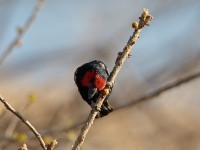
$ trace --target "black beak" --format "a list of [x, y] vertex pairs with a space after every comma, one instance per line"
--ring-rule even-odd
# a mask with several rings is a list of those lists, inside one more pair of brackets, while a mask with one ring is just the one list
[[90, 99], [94, 96], [97, 91], [97, 88], [94, 88], [93, 85], [92, 81], [90, 81], [89, 86], [88, 95], [88, 99]]

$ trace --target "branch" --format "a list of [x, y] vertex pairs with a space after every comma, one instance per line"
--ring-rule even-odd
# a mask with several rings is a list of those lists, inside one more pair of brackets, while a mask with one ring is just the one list
[[177, 79], [177, 80], [160, 87], [157, 89], [153, 91], [143, 95], [131, 101], [131, 102], [117, 108], [118, 109], [122, 109], [122, 108], [137, 104], [147, 100], [155, 97], [158, 96], [163, 93], [171, 89], [181, 85], [182, 84], [187, 83], [191, 81], [200, 77], [200, 71], [198, 72], [196, 72], [190, 75]]
[[4, 99], [3, 99], [1, 95], [0, 96], [0, 101], [3, 103], [7, 110], [8, 110], [14, 114], [16, 116], [25, 124], [27, 125], [25, 126], [29, 126], [28, 127], [34, 134], [37, 138], [39, 140], [40, 144], [44, 150], [47, 150], [47, 146], [46, 148], [45, 143], [43, 140], [41, 136], [37, 131], [28, 120], [27, 120], [18, 112]]
[[[160, 87], [155, 90], [140, 96], [134, 99], [129, 103], [126, 104], [122, 106], [117, 107], [113, 110], [115, 111], [123, 108], [132, 106], [150, 99], [154, 97], [158, 96], [163, 93], [180, 85], [187, 83], [196, 79], [200, 77], [200, 71], [194, 73], [176, 80], [172, 82]], [[85, 123], [84, 121], [77, 123], [69, 127], [59, 128], [51, 128], [47, 130], [41, 130], [40, 133], [42, 133], [44, 135], [54, 134], [56, 133], [67, 132], [73, 129], [77, 128]], [[10, 140], [15, 141], [15, 139], [9, 138], [0, 133], [0, 140]], [[35, 136], [30, 135], [29, 131], [27, 134], [30, 139], [35, 138]]]
[[38, 0], [38, 1], [31, 15], [28, 19], [24, 25], [24, 27], [19, 27], [18, 30], [16, 38], [15, 38], [5, 50], [1, 57], [0, 58], [0, 65], [2, 65], [4, 61], [7, 57], [12, 51], [12, 50], [20, 44], [21, 44], [21, 41], [24, 35], [28, 30], [31, 26], [32, 24], [36, 19], [39, 13], [45, 2], [45, 0]]
[[24, 144], [17, 150], [28, 150], [27, 146], [28, 145]]
[[[108, 83], [111, 85], [115, 84], [114, 83], [114, 81], [121, 68], [127, 57], [131, 56], [130, 55], [131, 50], [133, 46], [136, 42], [139, 37], [141, 31], [143, 27], [147, 25], [148, 27], [148, 23], [151, 21], [152, 17], [148, 12], [148, 10], [146, 9], [144, 9], [142, 14], [140, 18], [139, 16], [139, 23], [135, 22], [132, 25], [135, 30], [133, 33], [132, 37], [131, 35], [126, 45], [123, 49], [123, 51], [119, 53], [114, 67], [108, 79]], [[72, 150], [78, 150], [81, 148], [87, 134], [94, 121], [97, 114], [102, 105], [104, 100], [109, 93], [109, 86], [106, 86], [106, 87], [101, 93], [95, 105], [92, 109], [91, 112], [88, 117], [86, 122], [82, 128], [80, 133], [79, 136], [75, 142], [74, 147], [73, 145]]]
[[[5, 134], [7, 137], [11, 137], [13, 134], [13, 133], [17, 126], [20, 120], [17, 118], [13, 118], [7, 126], [7, 128], [5, 130]], [[27, 103], [23, 105], [19, 111], [22, 112], [26, 109], [31, 105], [30, 101], [27, 101]]]
[[53, 140], [49, 145], [48, 143], [47, 150], [53, 150], [56, 145], [58, 144], [56, 140]]
[[[160, 87], [155, 90], [140, 96], [132, 100], [131, 102], [121, 106], [115, 108], [114, 111], [124, 108], [132, 106], [145, 101], [147, 100], [151, 100], [154, 97], [158, 96], [163, 93], [167, 91], [176, 87], [194, 80], [200, 77], [200, 71], [194, 73], [176, 80], [172, 82]], [[81, 122], [79, 122], [69, 127], [57, 128], [51, 128], [47, 130], [41, 130], [40, 133], [44, 134], [42, 135], [47, 135], [52, 134], [50, 135], [57, 133], [67, 132], [73, 129], [75, 129], [84, 124], [85, 122], [83, 121]], [[0, 140], [10, 140], [15, 141], [15, 139], [9, 138], [0, 133]], [[30, 139], [35, 138], [35, 136], [30, 135], [29, 131], [27, 134]]]

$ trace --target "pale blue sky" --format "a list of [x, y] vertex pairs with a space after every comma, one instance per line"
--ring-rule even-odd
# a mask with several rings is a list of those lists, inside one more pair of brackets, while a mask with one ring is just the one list
[[[199, 27], [200, 2], [197, 0], [181, 0], [173, 1], [147, 0], [139, 1], [135, 0], [117, 1], [113, 0], [107, 1], [94, 1], [90, 0], [86, 1], [52, 0], [47, 0], [46, 4], [39, 16], [23, 39], [23, 46], [19, 48], [14, 49], [1, 67], [2, 72], [0, 74], [1, 78], [4, 78], [4, 82], [9, 82], [9, 78], [15, 78], [20, 81], [22, 75], [27, 75], [33, 85], [38, 81], [52, 80], [56, 78], [63, 78], [63, 80], [73, 80], [73, 74], [76, 67], [82, 63], [95, 59], [102, 59], [110, 67], [114, 66], [112, 65], [118, 51], [122, 49], [133, 30], [130, 26], [132, 21], [136, 20], [144, 7], [149, 8], [154, 18], [150, 27], [147, 27], [143, 30], [139, 40], [134, 48], [133, 57], [126, 62], [126, 67], [128, 67], [129, 71], [136, 72], [143, 78], [147, 78], [153, 76], [162, 68], [167, 67], [172, 70], [181, 67], [182, 62], [184, 63], [191, 60], [184, 58], [196, 55], [200, 55], [200, 47], [199, 42], [200, 36]], [[35, 5], [36, 1], [18, 0], [2, 0], [0, 3], [0, 22], [1, 26], [0, 33], [0, 55], [15, 36], [17, 27], [24, 24], [25, 20], [29, 17]], [[104, 48], [108, 46], [109, 50], [108, 54], [112, 54], [110, 61], [99, 55], [95, 55], [99, 46]], [[191, 44], [190, 52], [185, 48]], [[66, 75], [69, 78], [65, 79]]]

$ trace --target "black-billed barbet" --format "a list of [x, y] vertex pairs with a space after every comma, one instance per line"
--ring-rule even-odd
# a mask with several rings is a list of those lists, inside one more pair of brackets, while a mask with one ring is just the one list
[[[74, 79], [80, 93], [83, 99], [92, 107], [96, 102], [99, 96], [101, 91], [105, 88], [109, 74], [108, 70], [106, 66], [103, 62], [96, 60], [95, 60], [88, 63], [86, 63], [76, 69], [74, 76]], [[111, 90], [108, 96], [107, 96], [102, 105], [100, 111], [97, 116], [98, 117], [102, 117], [107, 115], [114, 110], [113, 109], [109, 104], [108, 101], [108, 97], [110, 96]]]

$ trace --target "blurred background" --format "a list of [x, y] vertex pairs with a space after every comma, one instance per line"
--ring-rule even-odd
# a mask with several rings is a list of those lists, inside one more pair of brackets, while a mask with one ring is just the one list
[[[92, 150], [118, 150], [122, 149], [153, 150], [189, 150], [200, 150], [200, 129], [199, 108], [200, 104], [199, 97], [200, 80], [196, 80], [166, 92], [158, 97], [136, 105], [128, 105], [138, 97], [176, 80], [200, 70], [200, 31], [199, 27], [200, 1], [196, 0], [133, 0], [117, 1], [113, 0], [91, 1], [47, 0], [39, 15], [23, 38], [22, 45], [14, 49], [0, 67], [0, 93], [11, 105], [22, 113], [44, 136], [46, 143], [56, 138], [59, 144], [55, 148], [59, 150], [70, 149], [80, 130], [79, 124], [87, 118], [90, 108], [81, 98], [74, 83], [74, 72], [78, 66], [95, 59], [103, 61], [112, 70], [118, 52], [122, 50], [133, 30], [131, 26], [132, 22], [137, 20], [144, 8], [148, 8], [154, 18], [149, 27], [144, 28], [132, 52], [132, 57], [126, 61], [117, 78], [110, 101], [114, 108], [124, 107], [115, 111], [108, 116], [96, 121], [85, 142], [83, 149]], [[0, 55], [2, 55], [7, 47], [16, 36], [18, 27], [22, 27], [32, 13], [38, 1], [17, 0], [0, 0]], [[39, 143], [25, 126], [0, 104], [0, 150], [8, 150], [17, 149], [22, 143], [26, 143], [30, 149], [41, 149]]]

